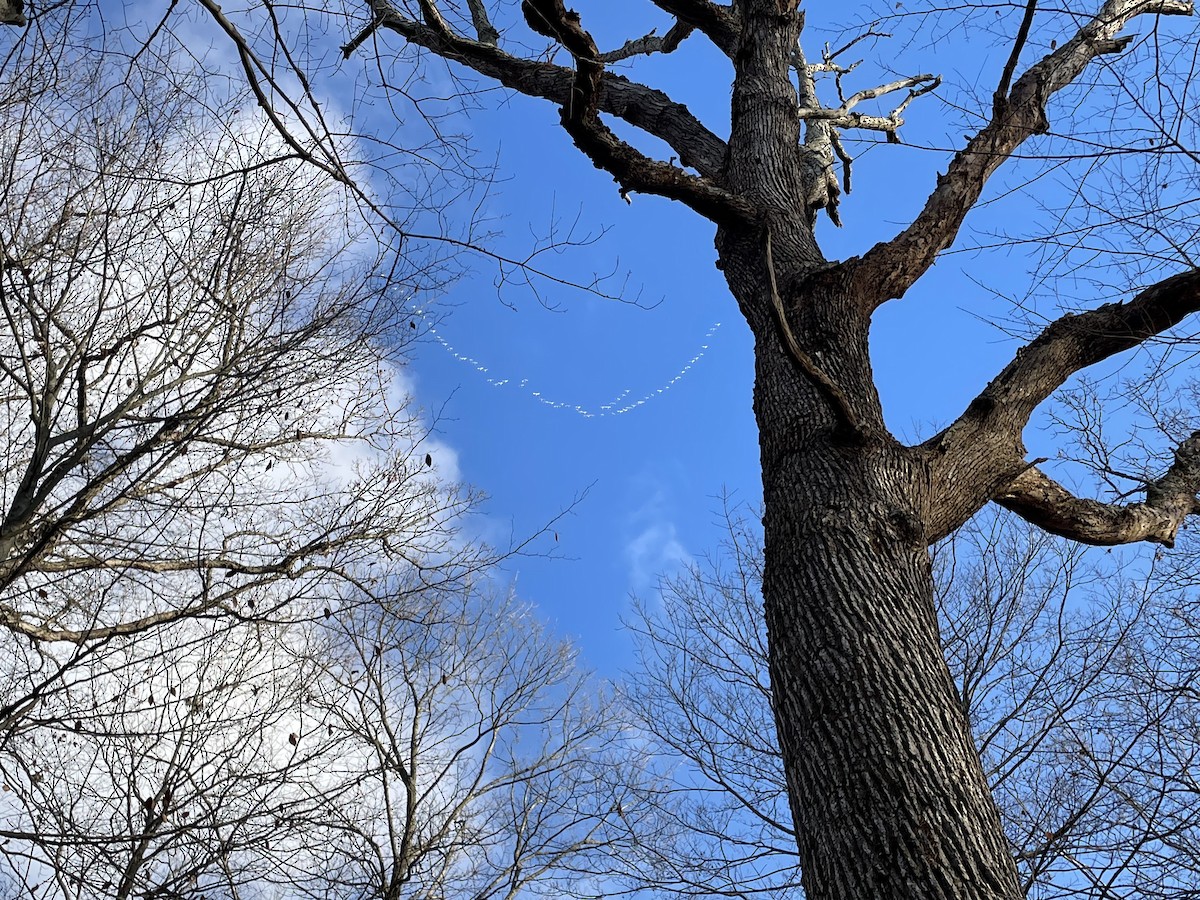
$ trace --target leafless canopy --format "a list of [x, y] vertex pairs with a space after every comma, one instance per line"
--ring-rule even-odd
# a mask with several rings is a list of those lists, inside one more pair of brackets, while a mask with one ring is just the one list
[[407, 269], [411, 257], [379, 245], [380, 219], [358, 191], [312, 165], [322, 148], [296, 144], [238, 88], [192, 57], [177, 33], [95, 35], [68, 7], [32, 33], [55, 38], [53, 60], [27, 34], [0, 69], [0, 159], [7, 188], [0, 202], [0, 552], [0, 891], [47, 898], [461, 896], [510, 899], [536, 885], [574, 887], [578, 874], [626, 840], [614, 810], [627, 776], [613, 763], [621, 742], [610, 699], [515, 599], [495, 596], [487, 575], [498, 554], [464, 536], [458, 525], [472, 498], [441, 471], [444, 457], [404, 392], [400, 353], [411, 329], [396, 313], [413, 288], [439, 276]]
[[[877, 9], [782, 0], [645, 0], [646, 27], [607, 43], [597, 39], [599, 19], [556, 1], [392, 0], [289, 9], [262, 2], [234, 10], [199, 0], [287, 153], [350, 190], [410, 248], [420, 234], [362, 185], [314, 86], [332, 57], [362, 62], [360, 88], [419, 113], [444, 161], [464, 147], [447, 127], [491, 85], [554, 104], [565, 136], [628, 197], [637, 192], [677, 201], [712, 223], [726, 286], [755, 336], [755, 405], [764, 471], [764, 599], [773, 708], [793, 830], [809, 898], [1017, 898], [1022, 877], [1071, 865], [1106, 873], [1104, 826], [1084, 855], [1059, 853], [1058, 823], [1014, 859], [992, 788], [1007, 750], [1002, 735], [987, 735], [982, 758], [947, 666], [936, 614], [930, 549], [995, 502], [1045, 531], [1085, 544], [1174, 543], [1186, 519], [1200, 510], [1200, 435], [1194, 415], [1178, 416], [1157, 432], [1139, 466], [1096, 466], [1096, 474], [1128, 483], [1113, 495], [1094, 499], [1026, 447], [1026, 428], [1071, 380], [1149, 347], [1147, 376], [1164, 386], [1183, 327], [1200, 306], [1194, 194], [1156, 176], [1172, 170], [1194, 187], [1197, 138], [1192, 64], [1164, 49], [1185, 44], [1191, 0], [1080, 0], [1064, 6], [918, 3]], [[1066, 192], [1025, 192], [1021, 235], [1007, 222], [997, 244], [1036, 243], [1035, 282], [1051, 281], [1052, 316], [1035, 296], [1013, 298], [1026, 343], [966, 407], [927, 440], [905, 443], [888, 429], [872, 362], [872, 329], [881, 308], [935, 281], [934, 262], [981, 242], [967, 232], [1003, 192], [1003, 177], [1042, 178], [1056, 154], [1065, 159]], [[84, 457], [50, 437], [62, 420], [71, 439], [91, 432], [93, 392], [118, 400], [116, 359], [135, 365], [176, 326], [173, 308], [137, 319], [148, 331], [118, 346], [96, 320], [97, 345], [35, 332], [7, 357], [33, 424], [12, 418], [33, 463], [11, 491], [13, 524], [0, 533], [21, 586], [50, 593], [52, 566], [130, 557], [92, 549], [118, 531], [76, 533], [73, 500], [57, 474], [88, 463], [110, 473], [108, 456]], [[921, 131], [940, 168], [913, 211], [869, 220], [880, 239], [840, 261], [828, 260], [819, 229], [848, 219], [853, 147], [881, 144], [877, 159], [914, 134], [913, 118], [937, 115], [942, 98], [955, 138]], [[125, 442], [159, 441], [118, 467], [84, 506], [139, 500], [144, 467], [175, 464], [185, 447], [220, 455], [190, 429], [207, 424], [208, 393], [150, 408]], [[12, 298], [37, 297], [55, 247], [88, 245], [95, 221], [124, 221], [125, 206], [55, 202], [56, 223], [26, 237], [15, 215], [5, 269]], [[727, 124], [713, 125], [658, 88], [616, 70], [647, 71], [646, 56], [684, 57], [698, 44], [730, 90]], [[913, 61], [909, 49], [935, 50], [961, 24], [998, 42], [984, 65], [984, 95], [942, 78], [927, 57]], [[292, 269], [264, 271], [254, 254], [205, 282], [204, 302], [219, 312], [229, 282], [288, 298]], [[65, 598], [50, 621], [31, 622], [32, 601], [7, 613], [9, 627], [37, 637], [94, 637], [117, 623], [81, 620]], [[251, 238], [225, 224], [254, 179], [227, 190], [214, 224], [193, 239], [214, 253]], [[273, 565], [291, 577], [290, 558], [255, 545], [233, 561], [217, 555], [215, 568], [253, 575]], [[62, 528], [31, 532], [22, 511], [45, 501], [65, 506]], [[433, 67], [459, 89], [449, 108], [415, 88]], [[271, 322], [277, 360], [293, 361], [287, 305]], [[1125, 639], [1098, 626], [1093, 637], [1064, 628], [1071, 653], [1102, 639], [1109, 653]], [[401, 143], [378, 133], [366, 159], [386, 171]], [[1113, 772], [1131, 757], [1094, 741], [1083, 754]], [[1102, 801], [1152, 819], [1161, 811], [1105, 790]], [[335, 554], [358, 539], [323, 533], [317, 551]], [[1093, 164], [1108, 189], [1099, 204], [1083, 188]], [[189, 605], [207, 612], [212, 594], [201, 573]], [[1121, 454], [1085, 439], [1085, 457], [1101, 462]], [[337, 53], [317, 36], [326, 25], [339, 33]], [[1063, 808], [1097, 810], [1088, 798], [1070, 797]], [[429, 222], [445, 222], [431, 203], [417, 204]], [[1140, 243], [1129, 253], [1116, 238], [1136, 232]], [[31, 180], [18, 211], [39, 202]], [[1116, 717], [1124, 711], [1097, 701], [1093, 709]], [[1095, 253], [1097, 266], [1076, 265], [1080, 253]], [[1046, 700], [1018, 676], [1015, 689]], [[224, 378], [251, 380], [237, 364]], [[161, 28], [177, 24], [172, 5]]]

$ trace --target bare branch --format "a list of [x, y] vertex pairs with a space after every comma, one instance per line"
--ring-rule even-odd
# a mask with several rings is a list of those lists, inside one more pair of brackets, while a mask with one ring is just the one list
[[993, 112], [994, 117], [1000, 115], [1007, 100], [1012, 78], [1019, 60], [1020, 55], [1027, 41], [1037, 4], [1037, 0], [1028, 0], [1026, 10], [997, 89], [994, 95]]
[[[904, 124], [901, 114], [914, 99], [935, 89], [942, 83], [939, 75], [921, 74], [857, 92], [849, 97], [838, 108], [814, 107], [801, 107], [797, 115], [809, 122], [827, 122], [838, 128], [852, 128], [885, 132], [894, 143], [897, 130]], [[854, 112], [853, 108], [859, 103], [905, 89], [909, 90], [908, 96], [887, 116], [870, 115]]]
[[[835, 58], [869, 37], [884, 37], [883, 33], [869, 29], [835, 51], [826, 46], [820, 63], [809, 64], [799, 42], [792, 52], [792, 68], [797, 77], [798, 118], [805, 123], [804, 152], [805, 163], [809, 169], [807, 204], [810, 224], [814, 222], [817, 210], [824, 209], [834, 224], [840, 228], [839, 197], [842, 190], [849, 194], [853, 161], [843, 145], [839, 131], [848, 128], [876, 131], [886, 134], [889, 142], [899, 142], [898, 130], [904, 123], [901, 114], [914, 99], [937, 88], [941, 82], [940, 77], [929, 74], [917, 75], [859, 91], [847, 97], [843, 92], [842, 77], [856, 69], [858, 62], [842, 66]], [[889, 115], [865, 115], [854, 110], [858, 104], [907, 89], [909, 94]], [[826, 107], [819, 99], [815, 77], [819, 74], [834, 74], [840, 103], [839, 107]], [[843, 172], [841, 189], [834, 168], [839, 161]], [[800, 30], [804, 28], [805, 16], [803, 10], [799, 14]]]
[[628, 41], [619, 49], [601, 54], [599, 59], [605, 63], [612, 63], [640, 55], [649, 55], [655, 53], [671, 53], [695, 30], [693, 26], [678, 22], [663, 36], [659, 37], [652, 31], [641, 38]]
[[190, 607], [184, 610], [166, 611], [113, 625], [86, 629], [66, 629], [49, 627], [31, 622], [9, 608], [0, 606], [0, 626], [14, 633], [42, 642], [81, 644], [97, 642], [117, 637], [137, 635], [155, 628], [197, 618], [208, 612], [208, 607]]
[[657, 7], [676, 17], [679, 23], [695, 28], [707, 36], [724, 54], [732, 59], [736, 52], [740, 29], [736, 8], [732, 5], [721, 5], [705, 0], [651, 0]]
[[1146, 289], [1126, 303], [1111, 303], [1077, 315], [1066, 315], [1049, 325], [1036, 339], [1022, 349], [952, 425], [920, 446], [929, 458], [936, 495], [932, 501], [940, 507], [931, 514], [931, 540], [945, 536], [999, 490], [1020, 477], [1023, 468], [1021, 434], [1033, 411], [1074, 374], [1166, 331], [1200, 308], [1200, 269], [1175, 275]]
[[473, 23], [476, 30], [478, 40], [482, 43], [492, 46], [496, 45], [499, 39], [499, 33], [492, 24], [488, 16], [483, 0], [467, 0]]
[[357, 35], [345, 44], [340, 47], [344, 59], [349, 59], [359, 47], [374, 35], [382, 21], [381, 17], [376, 15], [368, 25], [361, 29]]
[[753, 220], [754, 214], [749, 204], [708, 180], [688, 174], [675, 166], [651, 159], [617, 137], [598, 117], [603, 71], [599, 51], [591, 35], [582, 27], [577, 13], [567, 10], [561, 0], [524, 0], [522, 7], [527, 22], [535, 31], [558, 40], [575, 58], [576, 70], [572, 95], [561, 111], [562, 124], [580, 149], [599, 167], [612, 174], [620, 185], [623, 197], [632, 191], [656, 194], [682, 202], [713, 221], [721, 223], [745, 223]]
[[968, 212], [978, 200], [990, 175], [1026, 140], [1049, 129], [1045, 106], [1053, 95], [1074, 82], [1099, 55], [1122, 52], [1132, 38], [1116, 36], [1132, 19], [1144, 15], [1191, 15], [1194, 8], [1192, 0], [1107, 0], [1094, 18], [1079, 29], [1076, 35], [1032, 66], [1019, 78], [1006, 98], [997, 99], [992, 119], [955, 157], [913, 223], [893, 239], [877, 245], [859, 259], [846, 264], [873, 308], [892, 298], [900, 298], [933, 263], [939, 253], [952, 244]]
[[[873, 25], [854, 37], [846, 43], [835, 49], [826, 44], [822, 54], [823, 66], [833, 67], [837, 58], [848, 51], [861, 42], [873, 38], [889, 38], [893, 36], [889, 33], [876, 30]], [[846, 67], [842, 67], [844, 71], [848, 71], [858, 65], [856, 63]]]
[[1055, 321], [1017, 355], [972, 403], [960, 422], [989, 419], [998, 412], [1016, 428], [1022, 427], [1034, 410], [1073, 374], [1166, 331], [1200, 308], [1200, 269], [1173, 276], [1145, 289], [1129, 302], [1106, 304], [1093, 310], [1074, 315], [1068, 314]]
[[[299, 104], [289, 99], [288, 92], [280, 90], [274, 79], [254, 53], [245, 37], [214, 0], [200, 0], [201, 4], [235, 46], [243, 72], [259, 106], [282, 138], [299, 157], [322, 171], [337, 182], [348, 184], [352, 183], [335, 148], [321, 138], [332, 133], [322, 121], [320, 130], [310, 127], [306, 116], [298, 115], [311, 143], [307, 144], [295, 136], [292, 129], [284, 120], [277, 106], [280, 101], [295, 113], [300, 114]], [[304, 94], [320, 120], [321, 115], [313, 99], [307, 83], [303, 83]], [[263, 87], [265, 82], [270, 91]]]
[[[458, 35], [448, 28], [435, 27], [404, 16], [388, 3], [376, 0], [371, 5], [382, 26], [400, 35], [412, 44], [423, 47], [469, 68], [527, 96], [538, 97], [566, 106], [570, 102], [575, 73], [569, 68], [513, 56], [499, 49]], [[682, 105], [674, 102], [665, 94], [619, 76], [604, 72], [601, 76], [601, 88], [597, 102], [599, 111], [613, 115], [661, 139], [675, 150], [682, 164], [694, 169], [706, 178], [719, 178], [725, 155], [725, 142], [709, 130]]]
[[1176, 449], [1173, 463], [1163, 477], [1147, 485], [1145, 502], [1126, 504], [1111, 504], [1077, 497], [1034, 466], [1029, 468], [1001, 490], [994, 498], [995, 502], [1049, 532], [1084, 543], [1096, 545], [1118, 545], [1148, 540], [1172, 548], [1179, 529], [1189, 515], [1200, 513], [1196, 495], [1200, 488], [1200, 432], [1195, 432]]

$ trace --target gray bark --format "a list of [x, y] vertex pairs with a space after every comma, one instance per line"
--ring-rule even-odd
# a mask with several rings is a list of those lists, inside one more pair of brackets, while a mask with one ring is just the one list
[[[851, 402], [854, 428], [787, 349], [779, 325], [766, 313], [762, 295], [770, 291], [754, 237], [723, 231], [717, 239], [727, 278], [757, 334], [755, 404], [764, 477], [765, 601], [775, 711], [807, 896], [815, 900], [877, 897], [969, 900], [1021, 897], [1017, 872], [940, 644], [927, 539], [928, 473], [924, 459], [887, 436], [871, 374], [862, 304], [834, 282], [784, 293], [788, 330]], [[772, 253], [777, 283], [811, 285], [812, 248], [803, 241], [807, 220], [801, 208], [773, 225], [792, 252]]]
[[887, 441], [847, 442], [819, 409], [816, 394], [769, 335], [758, 343], [755, 403], [760, 429], [765, 478], [765, 607], [771, 651], [771, 682], [807, 896], [813, 900], [829, 898], [1020, 898], [1017, 873], [940, 645], [930, 564], [918, 490], [922, 473], [903, 449]]
[[24, 13], [24, 5], [23, 0], [0, 0], [0, 25], [10, 25], [20, 27], [24, 27], [27, 23]]

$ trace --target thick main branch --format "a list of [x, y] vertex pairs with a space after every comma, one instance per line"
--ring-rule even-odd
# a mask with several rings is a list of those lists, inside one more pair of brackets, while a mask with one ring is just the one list
[[652, 159], [618, 138], [600, 119], [598, 114], [605, 68], [593, 37], [582, 25], [578, 13], [567, 9], [561, 0], [523, 0], [522, 7], [527, 22], [534, 31], [557, 40], [574, 58], [576, 71], [570, 99], [561, 109], [561, 123], [577, 146], [597, 167], [609, 172], [620, 185], [623, 196], [631, 191], [655, 194], [681, 202], [718, 224], [748, 224], [754, 220], [754, 210], [746, 201], [727, 191], [712, 180], [691, 175], [671, 164]]
[[979, 199], [988, 179], [1030, 136], [1044, 133], [1049, 126], [1045, 109], [1051, 96], [1073, 83], [1099, 55], [1121, 52], [1132, 38], [1117, 38], [1118, 33], [1133, 19], [1142, 15], [1191, 15], [1194, 8], [1191, 0], [1107, 0], [1093, 19], [1079, 29], [1075, 36], [1031, 66], [1005, 95], [998, 91], [991, 120], [954, 158], [945, 175], [940, 176], [922, 211], [909, 227], [889, 241], [877, 245], [860, 258], [846, 264], [873, 308], [890, 299], [901, 297], [933, 263], [937, 255], [952, 244], [966, 216]]
[[1065, 315], [1048, 326], [1037, 338], [1017, 352], [1016, 356], [949, 427], [920, 446], [930, 468], [934, 508], [930, 516], [931, 538], [935, 539], [954, 530], [985, 502], [1013, 483], [1031, 483], [1032, 475], [1024, 475], [1022, 432], [1035, 409], [1074, 374], [1167, 331], [1200, 309], [1200, 269], [1175, 275], [1145, 289], [1128, 302], [1108, 304], [1077, 315]]
[[1147, 486], [1146, 501], [1129, 504], [1111, 504], [1076, 496], [1035, 467], [1029, 467], [996, 495], [995, 502], [1049, 532], [1081, 542], [1096, 545], [1116, 545], [1145, 541], [1173, 546], [1177, 533], [1187, 516], [1200, 512], [1196, 497], [1200, 487], [1200, 432], [1195, 432], [1176, 449], [1174, 462], [1165, 475]]
[[[455, 33], [440, 17], [422, 22], [404, 15], [385, 0], [376, 0], [370, 4], [380, 27], [394, 32], [412, 44], [430, 50], [443, 58], [456, 62], [509, 88], [527, 96], [545, 99], [565, 107], [570, 101], [576, 74], [571, 68], [512, 56], [490, 43], [471, 39]], [[694, 169], [706, 178], [718, 178], [725, 156], [725, 142], [707, 128], [681, 104], [675, 102], [665, 94], [617, 75], [602, 71], [596, 101], [598, 110], [615, 116], [667, 143], [677, 154], [681, 163]]]

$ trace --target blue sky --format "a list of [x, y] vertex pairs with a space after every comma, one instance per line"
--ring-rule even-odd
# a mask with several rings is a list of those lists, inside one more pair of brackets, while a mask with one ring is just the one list
[[[572, 147], [553, 105], [492, 89], [477, 95], [477, 109], [442, 121], [443, 129], [469, 132], [474, 161], [499, 173], [478, 210], [497, 234], [488, 248], [519, 259], [552, 229], [597, 239], [540, 261], [567, 277], [585, 282], [600, 274], [607, 298], [542, 282], [538, 297], [511, 284], [497, 295], [495, 265], [485, 256], [464, 255], [470, 273], [437, 297], [413, 299], [414, 310], [437, 306], [436, 329], [415, 349], [409, 374], [419, 402], [436, 417], [436, 441], [453, 449], [461, 478], [490, 495], [473, 527], [498, 546], [521, 540], [570, 507], [545, 540], [506, 564], [504, 575], [564, 633], [577, 638], [589, 663], [611, 676], [630, 658], [630, 643], [620, 626], [632, 592], [652, 593], [656, 576], [711, 551], [719, 542], [722, 496], [756, 508], [761, 486], [753, 411], [751, 338], [714, 264], [713, 227], [680, 205], [645, 195], [622, 201], [613, 182]], [[1011, 323], [1054, 314], [1061, 300], [1087, 304], [1127, 296], [1126, 284], [1139, 276], [1142, 232], [1121, 222], [1113, 246], [1134, 246], [1132, 273], [1108, 270], [1085, 239], [1074, 245], [1007, 244], [1005, 235], [1086, 222], [1109, 203], [1157, 205], [1159, 198], [1121, 190], [1125, 184], [1188, 184], [1187, 202], [1198, 192], [1187, 160], [1145, 166], [1143, 158], [1094, 152], [1115, 129], [1118, 146], [1159, 138], [1132, 110], [1165, 102], [1135, 68], [1151, 56], [1158, 33], [1140, 23], [1143, 41], [1114, 61], [1117, 77], [1094, 66], [1088, 91], [1064, 92], [1050, 108], [1055, 131], [1085, 130], [1089, 142], [1075, 144], [1053, 136], [1042, 148], [1096, 157], [1071, 169], [1034, 159], [1002, 168], [955, 248], [904, 299], [881, 308], [874, 321], [873, 355], [888, 422], [902, 440], [928, 435], [959, 413], [1018, 347]], [[880, 27], [895, 36], [859, 44], [864, 62], [845, 82], [852, 91], [923, 71], [940, 74], [943, 86], [909, 106], [900, 147], [870, 136], [845, 135], [855, 165], [854, 192], [842, 201], [842, 230], [821, 218], [817, 234], [828, 258], [846, 258], [895, 233], [915, 215], [953, 152], [981, 125], [1025, 4], [959, 6], [929, 19], [916, 14], [937, 4], [914, 0], [906, 5], [805, 0], [807, 53], [815, 59], [825, 41], [839, 47], [877, 10], [891, 15]], [[295, 39], [322, 60], [308, 72], [328, 111], [355, 112], [357, 130], [390, 135], [407, 151], [427, 136], [409, 109], [402, 125], [378, 97], [377, 72], [368, 47], [343, 62], [346, 22], [317, 23], [297, 12]], [[719, 134], [727, 133], [730, 65], [695, 34], [674, 53], [621, 64], [621, 72], [671, 93]], [[579, 0], [574, 4], [604, 49], [671, 23], [645, 0]], [[1074, 30], [1068, 13], [1039, 13], [1022, 66]], [[127, 22], [143, 32], [160, 6], [105, 5], [112, 25]], [[413, 87], [430, 96], [452, 96], [456, 88], [435, 61]], [[1163, 64], [1189, 71], [1189, 43], [1163, 46]], [[1047, 433], [1035, 426], [1026, 435], [1034, 456], [1056, 455]], [[199, 53], [213, 23], [193, 8]], [[208, 45], [234, 71], [229, 42], [218, 35]], [[621, 135], [664, 157], [670, 152], [616, 124]], [[381, 59], [390, 60], [401, 44], [394, 35], [380, 35]], [[1189, 22], [1161, 24], [1161, 34], [1187, 34]], [[410, 171], [396, 169], [378, 183], [403, 184]], [[1163, 275], [1181, 267], [1165, 252], [1158, 262]], [[1048, 267], [1041, 256], [1046, 247], [1066, 263]], [[498, 4], [512, 25], [518, 4]], [[406, 86], [403, 61], [391, 73]]]
[[[543, 298], [554, 310], [512, 289], [505, 294], [516, 310], [497, 300], [493, 268], [484, 260], [444, 298], [454, 310], [417, 352], [413, 365], [419, 399], [442, 410], [438, 436], [457, 450], [462, 477], [488, 493], [487, 526], [496, 539], [528, 533], [588, 492], [555, 529], [559, 538], [540, 545], [550, 558], [521, 558], [508, 563], [520, 592], [578, 641], [591, 664], [611, 675], [628, 659], [629, 643], [619, 624], [632, 592], [652, 593], [656, 575], [716, 548], [722, 495], [756, 507], [761, 489], [753, 411], [751, 338], [714, 264], [713, 227], [678, 204], [636, 194], [626, 205], [611, 182], [572, 147], [551, 104], [507, 96], [499, 108], [472, 113], [471, 130], [481, 156], [496, 154], [503, 181], [494, 186], [486, 208], [503, 226], [497, 247], [518, 254], [555, 218], [604, 237], [553, 262], [579, 279], [613, 271], [607, 290], [623, 288], [629, 304], [550, 287]], [[890, 423], [901, 436], [927, 434], [962, 408], [1017, 346], [975, 314], [987, 314], [984, 292], [964, 277], [959, 259], [951, 258], [905, 300], [880, 313], [874, 354]], [[839, 258], [865, 249], [918, 209], [945, 153], [857, 142], [856, 191], [845, 201], [843, 230], [821, 222], [820, 235], [829, 257]], [[727, 129], [728, 67], [695, 36], [671, 57], [640, 61], [627, 74], [669, 89], [721, 134]], [[628, 0], [610, 5], [580, 4], [585, 21], [612, 45], [639, 33], [625, 14], [648, 5]], [[911, 107], [904, 135], [935, 135], [946, 126], [944, 104], [932, 97]], [[581, 416], [572, 407], [594, 410], [624, 393], [647, 402], [621, 414]], [[829, 4], [808, 4], [815, 53], [822, 39], [816, 28]], [[972, 275], [995, 271], [997, 263], [971, 259]], [[865, 69], [857, 87], [890, 74]], [[931, 53], [940, 65], [953, 64], [953, 56]], [[703, 356], [672, 384], [690, 360]]]
[[[438, 125], [469, 134], [472, 160], [498, 174], [476, 211], [496, 234], [488, 249], [520, 259], [551, 231], [596, 239], [538, 260], [567, 278], [587, 282], [599, 275], [602, 296], [540, 281], [538, 295], [509, 283], [498, 297], [496, 265], [485, 256], [463, 255], [470, 272], [437, 296], [412, 299], [413, 318], [434, 307], [409, 369], [417, 400], [436, 417], [436, 442], [455, 452], [458, 475], [490, 496], [472, 527], [498, 546], [522, 540], [570, 507], [542, 541], [506, 564], [504, 575], [564, 633], [576, 638], [591, 665], [612, 676], [630, 659], [630, 642], [620, 627], [632, 593], [652, 594], [656, 577], [716, 548], [723, 497], [756, 508], [761, 486], [753, 411], [751, 338], [714, 264], [713, 227], [678, 204], [636, 194], [626, 204], [611, 181], [571, 146], [554, 106], [491, 89], [479, 93], [469, 116], [452, 113]], [[1136, 68], [1161, 48], [1163, 65], [1189, 71], [1189, 43], [1157, 48], [1158, 32], [1142, 26], [1143, 39], [1124, 55], [1089, 71], [1088, 89], [1064, 92], [1050, 108], [1056, 132], [1086, 131], [1082, 144], [1052, 135], [1037, 148], [1088, 157], [1074, 168], [1031, 158], [1003, 168], [956, 245], [904, 299], [881, 308], [874, 321], [873, 355], [888, 422], [902, 440], [926, 436], [957, 415], [1020, 345], [1013, 333], [1068, 304], [1126, 297], [1128, 284], [1147, 274], [1138, 214], [1125, 215], [1107, 249], [1133, 247], [1128, 271], [1109, 269], [1088, 228], [1051, 243], [1010, 244], [1007, 233], [1022, 235], [1092, 223], [1110, 204], [1158, 206], [1158, 184], [1188, 184], [1187, 203], [1197, 193], [1186, 160], [1144, 166], [1144, 159], [1102, 150], [1108, 136], [1120, 148], [1161, 137], [1136, 110], [1169, 103]], [[821, 218], [817, 235], [830, 259], [846, 258], [895, 233], [914, 216], [952, 155], [982, 123], [1025, 4], [971, 4], [923, 18], [934, 3], [846, 3], [806, 0], [806, 52], [815, 59], [825, 41], [839, 47], [879, 10], [892, 37], [862, 42], [851, 56], [865, 61], [845, 82], [851, 91], [926, 71], [943, 76], [942, 86], [909, 106], [899, 147], [865, 134], [844, 136], [855, 159], [854, 192], [842, 202], [842, 230]], [[354, 127], [410, 151], [428, 136], [412, 111], [401, 108], [402, 123], [379, 97], [378, 72], [368, 45], [347, 62], [338, 51], [348, 25], [297, 14], [294, 40], [319, 58], [308, 75], [333, 114], [354, 112]], [[695, 34], [674, 53], [622, 64], [621, 72], [672, 94], [719, 134], [727, 133], [730, 65]], [[645, 0], [579, 0], [574, 4], [604, 49], [671, 23]], [[1069, 12], [1040, 12], [1021, 67], [1074, 30]], [[450, 98], [458, 88], [435, 60], [412, 82], [401, 60], [387, 74], [407, 89]], [[1032, 455], [1055, 456], [1048, 434], [1036, 425], [1026, 433]], [[378, 35], [385, 69], [402, 44], [394, 35]], [[616, 124], [622, 136], [663, 157], [670, 152]], [[393, 167], [377, 186], [404, 185], [413, 171]], [[497, 26], [514, 25], [518, 4], [504, 2]], [[230, 44], [219, 36], [210, 45], [232, 67]], [[1164, 275], [1180, 265], [1165, 251], [1155, 264]], [[1158, 31], [1185, 35], [1191, 24], [1169, 22]], [[461, 202], [445, 210], [450, 223], [471, 204]], [[196, 12], [200, 34], [211, 33], [212, 23]], [[148, 21], [124, 4], [123, 15]], [[364, 153], [387, 146], [363, 142]]]

